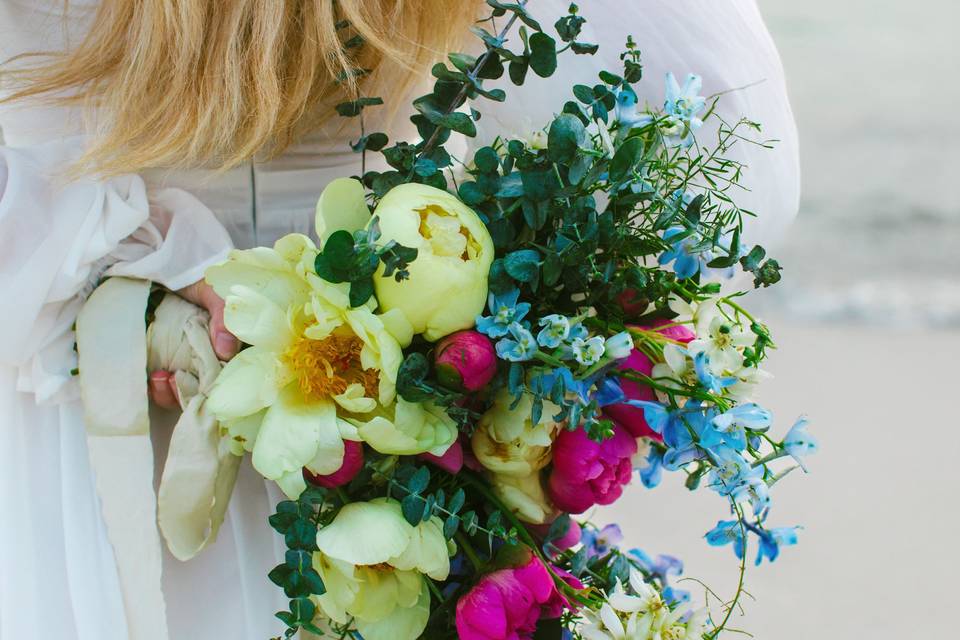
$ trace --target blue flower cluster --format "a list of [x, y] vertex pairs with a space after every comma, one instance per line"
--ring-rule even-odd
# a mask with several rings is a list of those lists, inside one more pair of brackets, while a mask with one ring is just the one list
[[[776, 545], [793, 544], [797, 536], [788, 536], [781, 529], [767, 530], [761, 527], [770, 510], [770, 487], [778, 478], [767, 468], [767, 463], [779, 457], [790, 456], [806, 471], [803, 457], [817, 451], [817, 440], [807, 430], [807, 420], [802, 418], [790, 429], [773, 454], [762, 459], [752, 455], [758, 451], [772, 422], [771, 412], [754, 403], [746, 403], [721, 412], [714, 407], [690, 400], [681, 408], [670, 410], [657, 402], [627, 401], [643, 408], [646, 420], [652, 429], [663, 435], [663, 446], [653, 446], [640, 471], [641, 482], [650, 489], [660, 484], [663, 469], [675, 471], [697, 461], [709, 471], [706, 485], [735, 504], [750, 504], [755, 520], [747, 529], [755, 532], [761, 541], [761, 554], [772, 560], [777, 556]], [[707, 536], [713, 545], [725, 531], [728, 535], [734, 529], [724, 524]], [[742, 558], [744, 541], [741, 536], [734, 547]]]

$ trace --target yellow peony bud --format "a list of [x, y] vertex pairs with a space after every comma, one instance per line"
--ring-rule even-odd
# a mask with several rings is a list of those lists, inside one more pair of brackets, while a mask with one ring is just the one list
[[471, 327], [486, 304], [488, 273], [494, 257], [494, 247], [489, 233], [477, 214], [450, 193], [433, 187], [417, 184], [405, 184], [394, 188], [383, 197], [375, 212], [380, 224], [382, 244], [393, 240], [404, 246], [418, 249], [418, 256], [409, 266], [409, 278], [399, 282], [393, 277], [384, 277], [382, 265], [375, 279], [376, 296], [382, 311], [389, 312], [397, 308], [404, 313], [416, 333], [422, 333], [427, 340], [434, 341], [453, 332]]

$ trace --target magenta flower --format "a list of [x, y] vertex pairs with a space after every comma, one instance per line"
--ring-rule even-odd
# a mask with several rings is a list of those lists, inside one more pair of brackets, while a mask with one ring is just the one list
[[349, 483], [363, 467], [364, 461], [363, 445], [359, 442], [344, 440], [344, 456], [342, 466], [335, 472], [328, 475], [320, 475], [314, 474], [304, 467], [303, 471], [304, 479], [311, 484], [327, 488], [335, 488]]
[[[550, 545], [560, 552], [564, 551], [576, 545], [581, 541], [582, 531], [581, 526], [576, 521], [571, 519], [569, 527], [566, 533], [562, 536], [550, 542]], [[551, 527], [551, 523], [540, 525], [528, 525], [529, 530], [533, 533], [540, 539], [545, 539], [548, 534]]]
[[[660, 440], [663, 438], [654, 432], [647, 423], [642, 408], [624, 404], [617, 404], [604, 407], [605, 415], [621, 425], [635, 437], [647, 437]], [[620, 384], [627, 400], [654, 401], [655, 397], [654, 390], [648, 386], [639, 382], [622, 378]], [[651, 377], [654, 363], [640, 350], [634, 349], [630, 356], [619, 364], [620, 370], [632, 370]], [[644, 327], [644, 329], [655, 329], [664, 336], [686, 345], [695, 338], [694, 332], [684, 325]]]
[[449, 335], [438, 343], [435, 354], [435, 364], [439, 380], [444, 384], [453, 388], [461, 388], [467, 391], [476, 391], [487, 385], [496, 373], [497, 365], [497, 358], [494, 346], [488, 337], [476, 331], [466, 330]]
[[438, 456], [428, 453], [421, 454], [417, 457], [431, 463], [443, 470], [454, 475], [460, 471], [464, 464], [464, 449], [459, 438], [442, 456]]
[[[535, 631], [539, 620], [559, 617], [569, 605], [557, 588], [553, 578], [544, 563], [534, 555], [528, 552], [528, 559], [518, 567], [502, 569], [484, 575], [476, 585], [458, 601], [456, 611], [456, 626], [460, 640], [529, 640]], [[560, 576], [575, 588], [582, 588], [582, 584], [570, 575], [557, 571]]]
[[623, 487], [631, 480], [633, 468], [631, 459], [637, 451], [636, 439], [623, 427], [615, 424], [613, 436], [599, 443], [591, 440], [583, 429], [563, 430], [555, 441], [553, 449], [553, 468], [548, 483], [548, 495], [556, 507], [569, 513], [582, 513], [595, 504], [605, 505], [611, 504], [621, 496]]

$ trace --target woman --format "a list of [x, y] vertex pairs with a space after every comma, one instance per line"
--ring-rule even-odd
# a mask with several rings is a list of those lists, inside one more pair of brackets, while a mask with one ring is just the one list
[[[444, 0], [184, 1], [178, 2], [0, 0], [0, 58], [9, 59], [0, 73], [0, 263], [0, 518], [0, 638], [266, 638], [281, 632], [271, 615], [285, 606], [284, 595], [264, 578], [281, 553], [265, 521], [278, 497], [250, 468], [243, 467], [218, 541], [186, 564], [164, 554], [161, 600], [125, 591], [97, 500], [75, 377], [72, 327], [80, 307], [102, 274], [152, 279], [210, 310], [212, 346], [223, 360], [235, 354], [238, 345], [222, 326], [222, 302], [200, 281], [204, 268], [221, 259], [228, 247], [264, 245], [289, 232], [310, 233], [316, 196], [331, 178], [358, 173], [358, 160], [346, 143], [359, 135], [333, 119], [332, 108], [355, 82], [351, 67], [372, 70], [357, 81], [366, 95], [380, 95], [402, 115], [412, 88], [432, 60], [464, 36], [478, 3]], [[706, 94], [750, 86], [725, 97], [720, 110], [733, 119], [744, 113], [765, 124], [765, 135], [783, 141], [774, 153], [745, 146], [736, 151], [751, 168], [744, 207], [762, 214], [748, 230], [755, 242], [777, 237], [796, 212], [798, 192], [796, 137], [778, 57], [752, 0], [645, 1], [632, 4], [607, 0], [587, 4], [585, 40], [603, 43], [600, 55], [564, 59], [562, 79], [529, 81], [502, 105], [482, 104], [481, 139], [498, 134], [527, 135], [565, 101], [571, 77], [590, 84], [601, 66], [614, 68], [621, 45], [631, 33], [643, 49], [646, 79], [638, 88], [651, 103], [663, 100], [661, 79], [667, 70], [704, 75]], [[175, 405], [169, 371], [151, 374], [150, 394], [159, 406]], [[567, 0], [540, 0], [529, 5], [544, 25], [566, 12]], [[381, 119], [393, 139], [411, 135], [408, 127]], [[162, 453], [164, 431], [154, 423], [154, 441]], [[344, 46], [357, 33], [367, 42], [359, 49]], [[152, 526], [152, 511], [141, 514]]]

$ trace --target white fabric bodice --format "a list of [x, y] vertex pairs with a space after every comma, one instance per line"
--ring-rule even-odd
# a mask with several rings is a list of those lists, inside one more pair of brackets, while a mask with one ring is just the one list
[[[662, 103], [664, 75], [669, 70], [680, 76], [692, 71], [703, 77], [706, 95], [747, 87], [724, 96], [719, 111], [731, 123], [743, 115], [764, 124], [763, 137], [779, 141], [774, 152], [742, 144], [731, 154], [748, 165], [745, 182], [751, 191], [741, 193], [741, 206], [759, 214], [747, 223], [750, 239], [770, 243], [779, 238], [797, 213], [799, 191], [797, 136], [779, 57], [753, 0], [691, 0], [680, 3], [664, 0], [594, 0], [581, 8], [588, 21], [581, 40], [601, 43], [601, 52], [595, 56], [563, 54], [558, 75], [543, 80], [530, 73], [525, 87], [508, 87], [507, 103], [481, 102], [480, 142], [501, 133], [525, 135], [547, 123], [553, 113], [560, 110], [574, 82], [594, 84], [599, 68], [618, 69], [618, 56], [629, 33], [643, 51], [644, 79], [637, 87], [642, 102]], [[182, 187], [211, 209], [240, 248], [267, 243], [288, 232], [310, 232], [316, 199], [323, 186], [332, 178], [359, 173], [359, 157], [348, 147], [348, 141], [360, 137], [352, 123], [337, 119], [270, 161], [255, 161], [223, 173], [199, 169], [169, 172], [155, 169], [143, 175], [150, 187]], [[60, 0], [0, 0], [0, 59], [38, 50], [58, 50], [81, 37], [96, 0], [73, 0], [65, 22]], [[0, 106], [0, 132], [8, 146], [28, 146], [83, 133], [83, 117], [74, 110], [42, 104]], [[547, 25], [566, 12], [567, 0], [533, 0], [530, 10]], [[410, 126], [387, 133], [409, 136]], [[700, 137], [709, 145], [709, 132]]]

